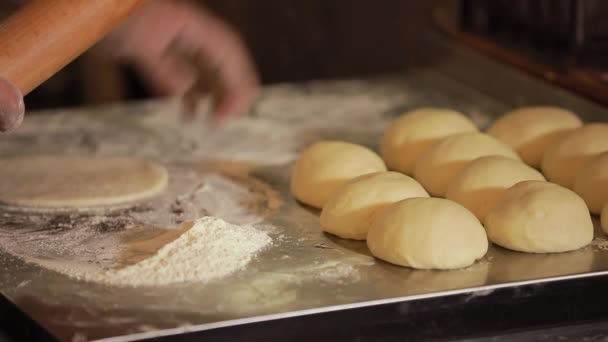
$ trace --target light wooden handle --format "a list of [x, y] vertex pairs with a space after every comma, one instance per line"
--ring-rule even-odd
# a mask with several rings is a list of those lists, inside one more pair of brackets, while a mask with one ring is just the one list
[[24, 95], [28, 93], [50, 77], [103, 37], [116, 25], [144, 2], [144, 0], [30, 0], [29, 2], [0, 24], [0, 75], [12, 82], [21, 90]]

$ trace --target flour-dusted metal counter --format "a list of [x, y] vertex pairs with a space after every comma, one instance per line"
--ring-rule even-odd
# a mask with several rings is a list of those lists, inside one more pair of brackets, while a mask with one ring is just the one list
[[[288, 192], [290, 166], [300, 150], [318, 139], [339, 139], [376, 147], [390, 120], [403, 111], [423, 106], [449, 107], [465, 112], [484, 128], [495, 116], [519, 104], [558, 104], [577, 112], [586, 120], [606, 120], [606, 110], [455, 46], [432, 33], [421, 51], [441, 57], [430, 65], [415, 66], [396, 75], [356, 80], [328, 81], [278, 85], [266, 88], [249, 115], [235, 120], [218, 129], [205, 122], [204, 109], [196, 122], [181, 122], [178, 100], [136, 103], [77, 110], [52, 111], [29, 116], [20, 132], [0, 137], [0, 157], [46, 153], [54, 154], [125, 155], [155, 160], [169, 166], [174, 179], [186, 179], [182, 170], [193, 170], [202, 180], [216, 185], [200, 202], [201, 208], [164, 211], [165, 201], [151, 208], [143, 220], [154, 230], [179, 227], [178, 223], [207, 213], [234, 221], [250, 222], [273, 237], [273, 244], [257, 256], [245, 269], [207, 284], [192, 283], [158, 287], [125, 288], [80, 281], [61, 273], [55, 265], [73, 262], [111, 267], [118, 261], [110, 254], [99, 253], [105, 240], [131, 232], [130, 239], [145, 239], [144, 227], [124, 228], [137, 213], [121, 210], [112, 213], [112, 220], [91, 227], [87, 237], [73, 235], [84, 223], [71, 215], [21, 217], [5, 207], [0, 213], [0, 238], [1, 256], [0, 292], [29, 318], [60, 340], [104, 339], [122, 341], [176, 335], [290, 317], [310, 317], [323, 312], [347, 313], [399, 302], [401, 314], [407, 317], [408, 305], [433, 297], [436, 301], [463, 293], [470, 299], [490, 295], [494, 290], [587, 277], [592, 283], [608, 273], [608, 243], [598, 228], [593, 245], [574, 252], [548, 255], [521, 254], [492, 246], [484, 259], [461, 271], [421, 271], [390, 265], [371, 257], [364, 242], [343, 240], [320, 232], [317, 211], [298, 205]], [[185, 181], [166, 196], [179, 196], [191, 184]], [[370, 313], [366, 319], [372, 322], [380, 317]], [[350, 324], [344, 318], [335, 324]]]

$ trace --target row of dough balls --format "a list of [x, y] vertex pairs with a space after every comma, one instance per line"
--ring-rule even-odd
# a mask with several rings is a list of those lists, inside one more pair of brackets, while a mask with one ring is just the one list
[[[414, 176], [435, 196], [463, 197], [471, 185], [481, 189], [490, 189], [493, 181], [498, 186], [528, 179], [540, 180], [541, 175], [531, 168], [542, 169], [548, 180], [573, 190], [584, 199], [591, 212], [598, 215], [608, 203], [608, 123], [595, 123], [584, 125], [576, 113], [557, 107], [526, 107], [506, 113], [489, 128], [486, 135], [475, 134], [477, 128], [466, 116], [455, 111], [442, 109], [424, 108], [404, 114], [390, 126], [383, 138], [381, 153], [389, 168]], [[510, 161], [481, 161], [460, 174], [461, 168], [476, 157], [489, 154], [521, 159], [532, 168]], [[492, 203], [466, 205], [482, 220]], [[455, 178], [459, 179], [449, 193], [447, 185]], [[471, 196], [468, 200], [475, 200], [481, 196]], [[509, 147], [517, 152], [515, 157]]]
[[291, 179], [291, 191], [298, 200], [309, 205], [322, 209], [320, 221], [323, 230], [343, 238], [366, 240], [372, 254], [381, 259], [395, 264], [425, 269], [446, 269], [466, 267], [485, 255], [488, 247], [488, 240], [483, 227], [473, 214], [453, 201], [430, 197], [424, 188], [414, 179], [401, 173], [387, 171], [382, 159], [372, 151], [363, 146], [337, 141], [322, 141], [311, 146], [302, 153], [294, 166]]
[[[542, 174], [521, 162], [519, 156], [532, 165], [540, 166], [544, 150], [581, 122], [574, 114], [555, 108], [533, 108], [511, 112], [495, 123], [488, 132], [499, 137], [501, 132], [519, 131], [517, 136], [502, 138], [504, 143], [488, 135], [477, 132], [476, 126], [462, 114], [449, 110], [423, 109], [402, 115], [387, 131], [382, 142], [382, 154], [389, 167], [405, 173], [413, 174], [433, 196], [446, 196], [471, 210], [485, 225], [491, 240], [504, 247], [525, 252], [558, 252], [580, 248], [592, 240], [592, 225], [585, 203], [571, 191], [544, 181]], [[487, 239], [484, 229], [470, 212], [451, 201], [429, 197], [423, 187], [412, 178], [395, 172], [388, 172], [381, 158], [365, 147], [341, 142], [321, 142], [312, 146], [301, 155], [294, 168], [291, 185], [293, 194], [302, 202], [323, 209], [321, 216], [322, 229], [345, 238], [366, 239], [373, 254], [380, 258], [397, 264], [419, 268], [457, 268], [469, 265], [487, 252]], [[603, 168], [597, 166], [587, 173], [596, 174]], [[526, 144], [516, 145], [522, 137], [529, 140]], [[557, 115], [559, 120], [547, 120], [548, 115]], [[547, 128], [554, 122], [554, 129]]]

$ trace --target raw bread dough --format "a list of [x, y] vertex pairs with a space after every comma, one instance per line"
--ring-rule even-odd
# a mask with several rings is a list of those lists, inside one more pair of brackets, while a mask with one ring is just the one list
[[365, 240], [374, 214], [386, 206], [404, 199], [415, 197], [430, 197], [419, 183], [412, 178], [397, 172], [379, 172], [372, 174], [360, 176], [352, 180], [335, 192], [329, 199], [323, 208], [320, 218], [321, 229], [343, 238]]
[[576, 114], [563, 108], [546, 106], [539, 106], [537, 107], [524, 107], [509, 112], [505, 114], [492, 124], [487, 133], [497, 138], [513, 148], [520, 156], [524, 162], [533, 167], [538, 168], [540, 167], [542, 156], [547, 147], [568, 132], [583, 125], [582, 122]]
[[374, 219], [367, 238], [367, 245], [374, 256], [394, 264], [421, 269], [453, 269], [469, 266], [486, 254], [488, 247], [488, 241], [484, 228], [472, 213], [460, 205], [450, 200], [435, 198], [411, 198], [396, 203], [381, 211]]
[[590, 211], [595, 214], [599, 215], [602, 209], [608, 202], [608, 151], [607, 151], [589, 160], [578, 172], [575, 177], [573, 185], [573, 190], [584, 199]]
[[541, 181], [523, 181], [508, 189], [492, 210], [486, 215], [485, 226], [491, 241], [503, 247], [521, 252], [540, 253], [562, 252], [574, 250], [584, 247], [593, 240], [593, 224], [588, 210], [584, 202], [577, 194], [570, 190], [553, 183]]
[[382, 171], [386, 171], [386, 167], [380, 157], [371, 150], [363, 146], [345, 142], [333, 141], [323, 141], [314, 144], [303, 151], [294, 166], [291, 179], [291, 192], [301, 202], [317, 208], [322, 208], [328, 199], [336, 189], [348, 181], [361, 175]]
[[591, 158], [605, 151], [608, 151], [608, 124], [602, 123], [596, 123], [583, 126], [574, 130], [557, 141], [546, 150], [542, 160], [542, 171], [548, 180], [569, 188], [572, 188], [575, 175], [580, 168]]
[[113, 205], [139, 200], [153, 196], [164, 190], [168, 182], [168, 174], [165, 168], [157, 164], [141, 160], [119, 157], [85, 157], [50, 155], [39, 155], [0, 160], [0, 202], [11, 205], [48, 208], [77, 208]]
[[608, 233], [608, 205], [606, 205], [602, 211], [601, 214], [601, 226], [603, 230], [607, 235]]
[[415, 169], [415, 177], [432, 196], [444, 197], [449, 183], [457, 174], [462, 169], [471, 161], [483, 156], [496, 155], [500, 155], [517, 160], [521, 160], [516, 152], [506, 145], [495, 138], [483, 133], [462, 133], [446, 138], [433, 147], [423, 156], [419, 160]]
[[468, 132], [475, 132], [479, 130], [472, 121], [463, 114], [453, 110], [437, 108], [421, 108], [404, 114], [394, 121], [384, 134], [381, 146], [381, 155], [389, 168], [409, 175], [413, 175], [415, 163], [426, 150], [443, 138], [454, 134]]
[[544, 176], [538, 171], [520, 161], [501, 156], [485, 156], [477, 159], [468, 164], [449, 184], [446, 194], [446, 198], [454, 201], [462, 205], [474, 213], [481, 222], [507, 189], [519, 182], [527, 180], [536, 180], [545, 181]]

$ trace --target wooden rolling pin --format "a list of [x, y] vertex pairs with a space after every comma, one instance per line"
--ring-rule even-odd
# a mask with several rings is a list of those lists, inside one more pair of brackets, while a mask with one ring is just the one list
[[50, 77], [107, 34], [114, 27], [141, 5], [145, 0], [30, 0], [0, 25], [0, 76], [4, 77], [12, 82], [21, 90], [24, 95], [28, 93]]

